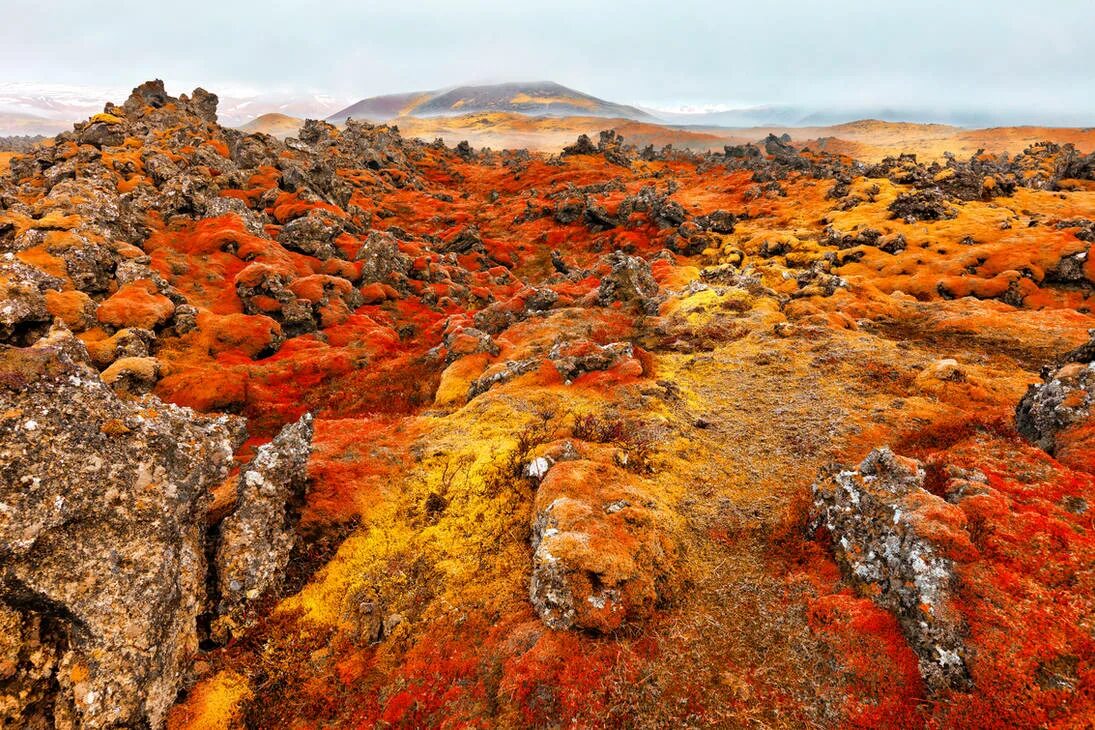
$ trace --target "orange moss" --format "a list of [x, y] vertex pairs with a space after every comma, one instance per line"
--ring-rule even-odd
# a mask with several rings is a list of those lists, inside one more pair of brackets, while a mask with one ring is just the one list
[[846, 592], [819, 597], [808, 605], [810, 626], [834, 646], [842, 660], [848, 679], [848, 699], [845, 706], [846, 721], [849, 726], [861, 728], [882, 728], [921, 727], [925, 722], [918, 710], [919, 701], [924, 695], [916, 656], [906, 643], [896, 620], [891, 614], [875, 605], [870, 599], [854, 597]]
[[47, 309], [51, 316], [59, 318], [71, 331], [79, 333], [95, 325], [96, 318], [96, 306], [94, 302], [86, 293], [77, 290], [63, 291], [50, 290], [45, 293], [45, 297]]
[[244, 717], [243, 705], [253, 697], [253, 693], [244, 677], [234, 672], [224, 670], [207, 682], [199, 685], [184, 703], [173, 708], [168, 718], [167, 727], [171, 730], [228, 730], [241, 726]]
[[170, 299], [158, 293], [156, 285], [151, 280], [143, 279], [125, 285], [99, 305], [97, 312], [98, 321], [117, 328], [134, 327], [153, 329], [165, 323], [174, 313], [174, 305]]

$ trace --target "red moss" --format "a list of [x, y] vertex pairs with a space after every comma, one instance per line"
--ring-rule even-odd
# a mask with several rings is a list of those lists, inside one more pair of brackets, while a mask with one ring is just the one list
[[920, 678], [917, 657], [907, 644], [895, 618], [868, 599], [856, 597], [847, 592], [820, 597], [809, 604], [809, 618], [811, 627], [836, 648], [844, 664], [843, 668], [849, 681], [849, 695], [844, 709], [849, 726], [864, 728], [892, 728], [921, 726], [923, 721], [916, 708], [924, 692]]

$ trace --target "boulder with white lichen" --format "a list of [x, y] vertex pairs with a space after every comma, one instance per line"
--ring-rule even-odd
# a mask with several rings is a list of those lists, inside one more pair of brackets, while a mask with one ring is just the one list
[[237, 507], [221, 524], [215, 565], [220, 595], [218, 613], [232, 621], [237, 621], [247, 604], [260, 598], [278, 585], [289, 559], [296, 538], [291, 511], [302, 500], [306, 484], [306, 464], [311, 451], [313, 420], [311, 414], [305, 414], [297, 422], [285, 426], [271, 443], [259, 447], [253, 459], [240, 472], [237, 490]]
[[974, 550], [964, 529], [966, 517], [960, 508], [925, 490], [925, 472], [919, 462], [895, 455], [889, 448], [874, 449], [855, 469], [825, 468], [813, 488], [812, 527], [825, 529], [831, 537], [834, 554], [845, 576], [858, 590], [895, 615], [912, 649], [918, 655], [920, 672], [930, 692], [969, 687], [963, 620], [954, 605], [955, 558], [968, 558]]

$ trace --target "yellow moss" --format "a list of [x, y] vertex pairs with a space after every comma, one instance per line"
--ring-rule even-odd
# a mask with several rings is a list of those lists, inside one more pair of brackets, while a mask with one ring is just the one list
[[37, 219], [10, 210], [6, 216], [0, 216], [0, 222], [8, 222], [13, 225], [19, 235], [29, 230], [70, 230], [79, 226], [81, 222], [80, 216], [75, 214], [65, 215], [57, 211], [51, 211]]
[[476, 354], [457, 359], [443, 371], [438, 388], [435, 395], [435, 405], [440, 407], [461, 405], [466, 401], [468, 390], [471, 384], [483, 371], [489, 358], [487, 354]]
[[703, 319], [702, 315], [711, 312], [720, 311], [744, 311], [750, 309], [754, 302], [754, 297], [743, 289], [734, 287], [723, 290], [721, 293], [712, 288], [699, 291], [682, 298], [674, 298], [668, 301], [661, 311], [663, 315], [679, 314], [683, 316], [690, 322], [697, 322]]
[[169, 716], [168, 725], [169, 730], [224, 730], [241, 727], [243, 722], [242, 704], [252, 698], [253, 694], [246, 678], [238, 673], [225, 670], [196, 686], [185, 703], [174, 708]]
[[[546, 388], [523, 393], [520, 402], [491, 391], [450, 415], [429, 419], [429, 454], [391, 492], [398, 497], [371, 511], [361, 529], [343, 543], [336, 555], [299, 594], [285, 599], [276, 610], [284, 615], [298, 612], [304, 621], [325, 628], [347, 627], [353, 620], [353, 608], [366, 596], [378, 599], [387, 611], [411, 617], [424, 611], [415, 598], [425, 582], [436, 592], [426, 611], [433, 617], [453, 606], [501, 602], [512, 609], [512, 601], [524, 602], [531, 554], [526, 537], [531, 514], [531, 491], [527, 483], [504, 472], [518, 446], [517, 435], [528, 425], [542, 422], [539, 412], [554, 412], [551, 429], [563, 426], [566, 412], [558, 393]], [[445, 507], [432, 515], [424, 507], [432, 495], [443, 500]], [[571, 397], [568, 404], [580, 408], [582, 397]]]
[[117, 124], [121, 124], [124, 120], [121, 118], [112, 114], [106, 113], [99, 113], [91, 117], [91, 122], [103, 123], [112, 125]]

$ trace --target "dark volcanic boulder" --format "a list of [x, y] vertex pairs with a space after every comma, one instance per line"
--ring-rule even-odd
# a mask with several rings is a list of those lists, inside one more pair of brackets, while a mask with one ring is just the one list
[[735, 225], [738, 219], [736, 215], [722, 209], [718, 209], [696, 219], [696, 223], [704, 230], [720, 234], [729, 234], [734, 232]]
[[770, 133], [764, 141], [765, 151], [770, 155], [777, 157], [797, 157], [798, 153], [790, 143], [790, 137], [786, 134], [779, 137]]
[[[219, 100], [217, 95], [199, 87], [194, 90], [190, 99], [190, 105], [196, 115], [212, 123], [216, 123], [217, 119], [217, 109]], [[185, 101], [185, 94], [183, 97]]]
[[574, 144], [564, 147], [562, 153], [565, 156], [578, 155], [590, 155], [595, 154], [599, 151], [588, 135], [582, 133]]
[[374, 230], [369, 232], [355, 256], [355, 260], [362, 262], [361, 277], [364, 282], [380, 282], [394, 285], [403, 281], [412, 264], [410, 257], [400, 251], [398, 242], [392, 234], [386, 231]]
[[1016, 428], [1024, 438], [1070, 466], [1095, 473], [1095, 337], [1090, 342], [1067, 354], [1059, 367], [1049, 368], [1043, 373], [1043, 382], [1031, 385], [1016, 408]]
[[78, 141], [82, 144], [88, 144], [100, 148], [118, 146], [125, 140], [125, 132], [121, 124], [114, 120], [108, 121], [94, 121], [82, 129], [78, 134]]
[[137, 115], [147, 107], [158, 108], [165, 106], [171, 99], [166, 92], [163, 80], [157, 79], [145, 82], [133, 89], [132, 93], [123, 106], [127, 116], [133, 117]]
[[660, 290], [651, 272], [650, 265], [643, 259], [626, 255], [618, 251], [606, 256], [603, 262], [609, 266], [610, 270], [602, 279], [596, 295], [597, 302], [606, 307], [614, 302], [632, 304], [648, 314], [655, 313], [659, 304]]
[[23, 714], [3, 721], [32, 724], [37, 721], [90, 728], [160, 726], [179, 689], [182, 673], [198, 643], [196, 619], [204, 607], [205, 586], [204, 531], [208, 490], [226, 477], [234, 449], [243, 438], [242, 421], [234, 417], [204, 417], [149, 396], [136, 400], [120, 400], [87, 364], [81, 343], [63, 334], [26, 348], [0, 347], [0, 553], [0, 622], [9, 626], [3, 642], [16, 642], [13, 685], [0, 682], [0, 707]]
[[15, 344], [28, 344], [45, 332], [51, 318], [47, 310], [46, 301], [41, 289], [51, 286], [50, 278], [38, 269], [16, 262], [0, 262], [0, 342]]
[[278, 235], [278, 242], [287, 249], [325, 260], [334, 257], [342, 257], [342, 251], [333, 243], [344, 230], [343, 223], [338, 217], [324, 210], [314, 209], [306, 215], [287, 222]]
[[932, 221], [956, 217], [956, 212], [947, 205], [946, 198], [940, 190], [933, 188], [900, 194], [889, 207], [893, 217], [911, 223], [918, 221]]

